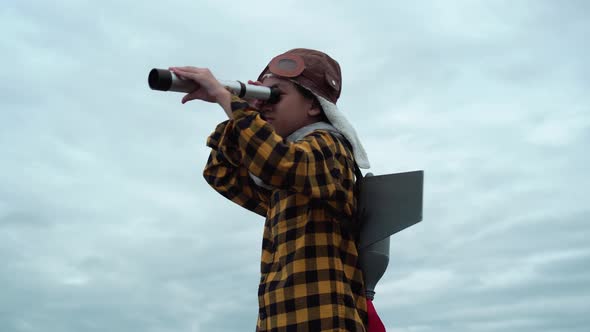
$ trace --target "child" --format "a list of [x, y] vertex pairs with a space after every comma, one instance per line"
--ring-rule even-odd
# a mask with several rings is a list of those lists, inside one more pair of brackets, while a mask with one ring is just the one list
[[325, 53], [309, 49], [293, 49], [274, 58], [253, 83], [280, 89], [280, 100], [272, 105], [262, 101], [246, 102], [233, 95], [217, 82], [208, 69], [189, 67], [170, 67], [172, 71], [182, 77], [196, 81], [202, 88], [183, 97], [183, 103], [195, 99], [219, 103], [231, 119], [218, 125], [206, 143], [212, 149], [204, 173], [205, 180], [219, 193], [238, 204], [265, 217], [261, 263], [261, 280], [259, 286], [259, 314], [256, 331], [366, 331], [367, 311], [363, 276], [359, 265], [355, 231], [351, 228], [356, 210], [355, 179], [360, 173], [357, 167], [368, 168], [369, 164], [365, 152], [352, 127], [336, 106], [342, 84], [339, 64]]

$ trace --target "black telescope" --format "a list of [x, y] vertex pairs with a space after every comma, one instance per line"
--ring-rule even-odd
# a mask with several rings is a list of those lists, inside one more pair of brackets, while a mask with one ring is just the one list
[[[149, 73], [148, 80], [149, 85], [152, 90], [182, 92], [189, 93], [198, 89], [199, 87], [197, 83], [191, 80], [182, 78], [178, 76], [169, 70], [153, 68]], [[235, 94], [241, 98], [264, 100], [268, 103], [273, 104], [279, 102], [280, 96], [278, 89], [269, 87], [245, 84], [239, 81], [222, 81], [218, 81], [224, 86], [229, 89]]]

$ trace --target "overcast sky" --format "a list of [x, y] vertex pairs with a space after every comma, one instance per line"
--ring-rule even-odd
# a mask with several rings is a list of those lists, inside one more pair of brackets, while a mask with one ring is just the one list
[[208, 67], [221, 79], [253, 80], [273, 56], [295, 47], [319, 48], [338, 60], [343, 70], [343, 93], [339, 102], [365, 144], [375, 175], [421, 169], [425, 171], [424, 221], [392, 237], [389, 269], [377, 286], [375, 304], [389, 332], [490, 331], [583, 332], [590, 326], [590, 185], [588, 145], [590, 141], [590, 3], [585, 1], [243, 1], [35, 0], [4, 0], [0, 10], [0, 179], [0, 332], [144, 331], [149, 332], [254, 331], [257, 312], [257, 291], [263, 219], [224, 199], [207, 185], [201, 174], [208, 155], [205, 139], [225, 116], [219, 106], [194, 102], [181, 105], [182, 94], [150, 91], [146, 82], [150, 68], [187, 65]]

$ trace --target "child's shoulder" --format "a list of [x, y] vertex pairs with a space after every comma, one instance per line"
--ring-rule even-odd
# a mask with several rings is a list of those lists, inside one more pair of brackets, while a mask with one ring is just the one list
[[339, 154], [349, 156], [352, 158], [352, 148], [350, 144], [343, 135], [337, 132], [331, 130], [323, 129], [316, 129], [306, 135], [304, 139], [311, 142], [311, 141], [315, 142], [315, 146], [320, 149], [325, 153], [329, 151], [333, 154]]

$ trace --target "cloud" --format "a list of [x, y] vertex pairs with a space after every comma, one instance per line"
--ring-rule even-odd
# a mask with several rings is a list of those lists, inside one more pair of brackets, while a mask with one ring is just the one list
[[550, 1], [421, 3], [272, 1], [244, 2], [175, 0], [162, 4], [127, 1], [77, 1], [9, 3], [0, 12], [0, 28], [9, 32], [0, 42], [5, 64], [0, 85], [0, 257], [4, 265], [0, 272], [0, 331], [236, 331], [253, 328], [257, 313], [257, 288], [263, 220], [214, 193], [200, 176], [207, 157], [206, 137], [225, 116], [216, 105], [195, 103], [180, 105], [181, 94], [150, 91], [146, 82], [149, 69], [186, 64], [210, 67], [219, 78], [247, 80], [255, 77], [272, 56], [294, 47], [320, 48], [341, 62], [344, 80], [343, 95], [339, 102], [363, 139], [376, 174], [425, 169], [424, 221], [392, 237], [390, 267], [376, 288], [376, 306], [389, 331], [584, 331], [589, 322], [585, 312], [590, 295], [587, 240], [589, 210], [585, 203], [589, 188], [587, 145], [590, 139], [588, 46], [583, 42], [590, 31], [586, 1], [570, 1], [559, 5]]

